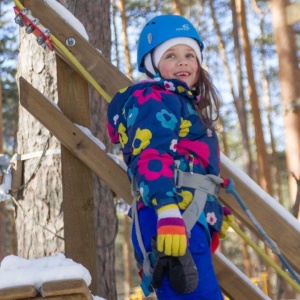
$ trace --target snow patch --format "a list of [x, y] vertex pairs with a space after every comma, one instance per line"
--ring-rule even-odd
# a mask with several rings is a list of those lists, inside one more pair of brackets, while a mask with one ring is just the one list
[[126, 173], [128, 168], [127, 166], [121, 158], [117, 155], [111, 153], [107, 153], [107, 155], [115, 161], [115, 163], [117, 163]]
[[60, 253], [58, 255], [34, 259], [26, 259], [13, 255], [6, 256], [1, 262], [0, 271], [0, 289], [24, 285], [34, 285], [36, 289], [39, 289], [44, 282], [59, 280], [76, 279], [83, 279], [88, 287], [91, 283], [91, 276], [88, 270], [80, 264], [76, 263], [71, 259], [65, 258], [64, 254]]
[[70, 25], [80, 34], [87, 40], [89, 40], [89, 38], [85, 28], [81, 22], [66, 8], [58, 2], [55, 0], [44, 0], [44, 2], [48, 5], [54, 10]]
[[107, 149], [106, 148], [106, 146], [97, 138], [93, 135], [89, 129], [83, 126], [76, 124], [75, 124], [78, 129], [79, 129], [88, 137], [95, 143], [103, 150]]
[[227, 157], [221, 152], [221, 161], [226, 167], [232, 171], [232, 173], [251, 189], [253, 193], [257, 195], [257, 197], [266, 203], [271, 209], [276, 211], [277, 214], [282, 216], [285, 220], [288, 223], [298, 231], [300, 232], [300, 222], [291, 214], [277, 201], [266, 192], [253, 180], [245, 173], [238, 167]]

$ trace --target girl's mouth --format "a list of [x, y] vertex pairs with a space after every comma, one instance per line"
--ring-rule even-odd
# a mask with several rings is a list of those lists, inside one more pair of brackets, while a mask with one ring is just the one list
[[174, 75], [177, 77], [185, 77], [190, 75], [190, 73], [188, 72], [179, 72]]

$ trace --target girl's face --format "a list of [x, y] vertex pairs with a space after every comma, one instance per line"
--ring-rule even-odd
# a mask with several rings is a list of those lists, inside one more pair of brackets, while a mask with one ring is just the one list
[[188, 46], [183, 44], [179, 44], [172, 47], [167, 50], [163, 55], [160, 61], [159, 60], [158, 68], [162, 77], [165, 79], [172, 79], [176, 78], [186, 82], [190, 89], [194, 87], [195, 84], [198, 79], [199, 73], [198, 75], [199, 67], [197, 57], [193, 49]]

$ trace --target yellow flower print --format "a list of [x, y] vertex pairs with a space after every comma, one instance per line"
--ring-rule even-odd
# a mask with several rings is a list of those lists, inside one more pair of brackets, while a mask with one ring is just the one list
[[152, 199], [151, 203], [152, 201], [152, 205], [157, 206], [157, 201], [155, 197], [154, 199]]
[[179, 135], [180, 137], [184, 137], [189, 133], [189, 129], [191, 126], [192, 125], [190, 121], [189, 120], [185, 120], [181, 118], [181, 122]]
[[132, 144], [133, 150], [133, 154], [136, 155], [137, 155], [150, 144], [150, 141], [152, 137], [152, 134], [150, 130], [146, 129], [142, 129], [142, 131], [139, 127], [136, 132], [135, 137]]
[[190, 191], [184, 190], [182, 191], [181, 191], [180, 195], [181, 195], [183, 200], [181, 202], [180, 201], [178, 205], [180, 209], [185, 210], [189, 205], [193, 199], [193, 195]]
[[186, 89], [182, 86], [178, 86], [177, 89], [179, 93], [183, 93]]
[[126, 129], [123, 123], [120, 123], [118, 127], [118, 132], [120, 137], [119, 138], [120, 142], [122, 146], [123, 148], [124, 146], [128, 141], [128, 137], [126, 133]]

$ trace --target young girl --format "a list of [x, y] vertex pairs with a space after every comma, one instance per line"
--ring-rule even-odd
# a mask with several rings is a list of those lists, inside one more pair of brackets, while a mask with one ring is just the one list
[[[154, 271], [146, 273], [146, 278], [153, 275], [153, 282], [158, 299], [184, 299], [219, 300], [223, 299], [213, 268], [211, 253], [212, 245], [214, 251], [218, 242], [218, 233], [221, 229], [223, 214], [222, 206], [217, 199], [219, 185], [222, 181], [219, 176], [220, 165], [218, 140], [213, 125], [214, 117], [218, 117], [218, 97], [208, 73], [202, 68], [202, 59], [203, 43], [198, 33], [191, 23], [181, 16], [173, 15], [163, 15], [154, 18], [147, 23], [141, 33], [138, 45], [138, 69], [150, 78], [118, 92], [111, 102], [108, 109], [109, 133], [113, 143], [120, 143], [133, 191], [137, 198], [132, 207], [133, 213], [136, 217], [133, 222], [132, 239], [137, 259], [145, 268], [149, 253], [156, 253], [156, 260], [150, 259]], [[196, 272], [196, 284], [189, 285], [189, 280], [195, 280], [195, 276], [185, 275], [187, 269], [192, 272]]]

